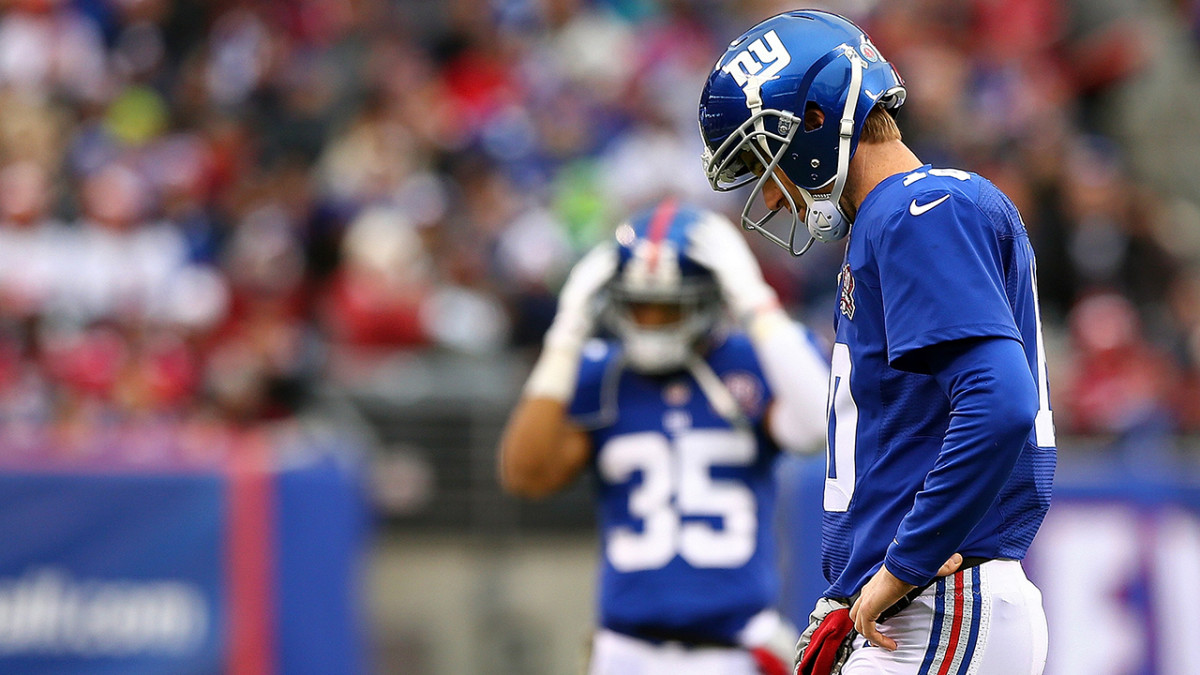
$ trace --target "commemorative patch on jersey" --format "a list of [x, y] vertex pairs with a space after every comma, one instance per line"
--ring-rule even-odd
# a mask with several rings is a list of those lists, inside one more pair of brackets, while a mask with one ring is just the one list
[[839, 275], [840, 294], [839, 303], [839, 310], [848, 319], [853, 320], [855, 309], [853, 294], [854, 286], [854, 282], [849, 264], [845, 263]]
[[742, 371], [732, 371], [723, 375], [722, 380], [744, 414], [754, 418], [760, 414], [763, 403], [763, 391], [758, 379], [749, 373]]

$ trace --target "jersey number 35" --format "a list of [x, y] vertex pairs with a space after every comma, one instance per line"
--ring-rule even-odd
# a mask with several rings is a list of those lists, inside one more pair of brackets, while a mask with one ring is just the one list
[[[671, 439], [655, 431], [616, 436], [605, 445], [598, 458], [598, 468], [603, 480], [616, 484], [630, 480], [635, 472], [641, 472], [641, 482], [629, 492], [629, 515], [642, 521], [641, 532], [629, 527], [614, 527], [606, 534], [606, 555], [615, 569], [624, 572], [658, 569], [670, 562], [677, 555], [696, 568], [737, 568], [748, 562], [755, 552], [757, 536], [756, 495], [744, 481], [712, 478], [713, 466], [739, 467], [752, 465], [756, 456], [755, 438], [747, 432], [724, 429], [690, 430]], [[713, 519], [720, 520], [720, 527], [713, 526]]]

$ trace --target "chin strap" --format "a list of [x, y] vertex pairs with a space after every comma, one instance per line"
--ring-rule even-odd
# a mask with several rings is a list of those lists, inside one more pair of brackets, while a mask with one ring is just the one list
[[766, 130], [763, 121], [761, 91], [761, 86], [767, 80], [752, 75], [744, 89], [747, 104], [756, 133], [751, 137], [752, 141], [757, 143], [769, 157], [771, 151], [766, 139]]
[[865, 65], [855, 49], [847, 46], [843, 51], [851, 63], [851, 79], [843, 112], [839, 122], [839, 139], [837, 169], [833, 186], [828, 196], [820, 200], [814, 199], [806, 189], [799, 190], [807, 208], [806, 225], [813, 238], [825, 242], [835, 241], [844, 237], [848, 230], [849, 220], [842, 211], [839, 203], [848, 177], [848, 168], [851, 157], [851, 146], [854, 130], [854, 119], [857, 107]]

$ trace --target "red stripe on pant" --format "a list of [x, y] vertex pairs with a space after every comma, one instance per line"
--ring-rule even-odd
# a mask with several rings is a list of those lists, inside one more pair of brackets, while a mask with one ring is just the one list
[[946, 675], [953, 660], [961, 634], [963, 615], [963, 600], [964, 596], [963, 587], [964, 579], [962, 571], [954, 574], [954, 612], [952, 626], [942, 663], [938, 671], [938, 675]]

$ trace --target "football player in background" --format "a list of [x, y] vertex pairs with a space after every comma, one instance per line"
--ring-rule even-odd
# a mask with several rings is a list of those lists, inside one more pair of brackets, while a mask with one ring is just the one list
[[[1047, 629], [1039, 591], [1026, 579], [1020, 563], [1048, 507], [1056, 455], [1031, 244], [1016, 208], [992, 183], [973, 173], [924, 165], [902, 141], [892, 114], [904, 101], [906, 91], [897, 73], [856, 25], [832, 13], [805, 10], [780, 14], [752, 28], [732, 43], [705, 83], [699, 109], [708, 178], [716, 190], [754, 183], [741, 222], [800, 256], [816, 240], [830, 242], [849, 236], [841, 272], [830, 387], [829, 454], [824, 496], [823, 568], [830, 585], [800, 643], [799, 672], [843, 673], [1016, 675], [1041, 674], [1046, 657]], [[961, 554], [962, 568], [944, 580], [935, 577], [940, 567]], [[790, 229], [769, 224], [782, 210], [790, 214]], [[759, 219], [750, 215], [760, 196], [769, 212]]]
[[[602, 554], [598, 598], [599, 627], [593, 641], [590, 674], [597, 675], [790, 673], [797, 631], [772, 608], [780, 588], [773, 531], [774, 466], [780, 450], [817, 449], [824, 434], [827, 362], [806, 333], [784, 313], [738, 228], [719, 215], [668, 200], [634, 216], [616, 230], [615, 242], [598, 245], [575, 266], [562, 290], [557, 315], [502, 440], [499, 471], [504, 488], [516, 495], [539, 498], [564, 488], [586, 470], [594, 474]], [[598, 319], [614, 338], [592, 340]], [[726, 331], [719, 319], [728, 312], [741, 326]]]

